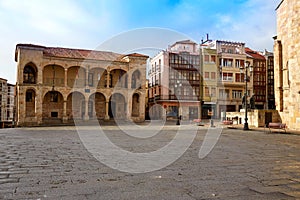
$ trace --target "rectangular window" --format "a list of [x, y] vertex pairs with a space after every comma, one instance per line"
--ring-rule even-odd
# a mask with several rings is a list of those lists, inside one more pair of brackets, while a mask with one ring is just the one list
[[222, 99], [228, 99], [229, 97], [229, 90], [227, 89], [220, 89], [219, 92], [219, 98]]
[[223, 75], [222, 80], [225, 81], [233, 81], [233, 73], [223, 73]]
[[211, 72], [211, 79], [215, 80], [216, 78], [216, 73], [215, 72]]
[[214, 88], [211, 88], [211, 97], [216, 97], [216, 88], [212, 87]]
[[216, 56], [215, 55], [211, 55], [211, 62], [214, 63], [216, 62]]
[[209, 91], [209, 87], [205, 87], [205, 96], [208, 97], [210, 96]]
[[205, 55], [204, 58], [204, 62], [209, 62], [209, 55]]
[[232, 93], [232, 98], [235, 99], [241, 99], [242, 97], [242, 90], [233, 90]]
[[53, 118], [57, 118], [58, 116], [58, 112], [51, 112], [51, 117]]
[[236, 76], [235, 82], [244, 82], [244, 74], [242, 73], [238, 73], [234, 75]]
[[204, 79], [207, 79], [205, 80], [209, 79], [209, 72], [205, 72], [204, 77]]

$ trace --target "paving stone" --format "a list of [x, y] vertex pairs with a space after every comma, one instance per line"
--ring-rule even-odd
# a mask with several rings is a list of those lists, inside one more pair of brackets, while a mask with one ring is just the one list
[[[0, 130], [0, 191], [0, 199], [109, 199], [230, 199], [292, 199], [299, 198], [300, 185], [300, 164], [299, 160], [300, 152], [300, 135], [265, 134], [258, 131], [245, 132], [240, 130], [234, 130], [224, 129], [215, 147], [204, 159], [198, 159], [198, 153], [206, 132], [205, 128], [201, 127], [193, 143], [180, 158], [165, 168], [148, 173], [134, 174], [122, 172], [112, 169], [97, 161], [83, 146], [74, 127], [39, 127], [29, 129], [25, 128]], [[176, 132], [175, 126], [168, 126], [159, 136], [157, 141], [147, 140], [141, 142], [122, 136], [122, 132], [114, 127], [103, 127], [112, 140], [125, 149], [144, 152], [158, 148], [170, 141]], [[190, 129], [185, 124], [181, 127]]]

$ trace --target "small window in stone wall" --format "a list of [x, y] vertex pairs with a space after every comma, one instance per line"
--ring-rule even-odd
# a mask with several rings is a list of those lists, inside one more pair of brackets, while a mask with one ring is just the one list
[[58, 112], [51, 112], [51, 117], [53, 118], [57, 118], [58, 116]]

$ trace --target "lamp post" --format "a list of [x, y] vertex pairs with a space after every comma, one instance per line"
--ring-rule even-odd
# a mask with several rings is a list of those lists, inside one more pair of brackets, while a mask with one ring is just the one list
[[250, 62], [247, 61], [245, 67], [241, 66], [240, 68], [240, 72], [243, 73], [245, 70], [245, 79], [244, 77], [245, 85], [244, 101], [245, 100], [244, 102], [245, 106], [245, 120], [243, 130], [249, 130], [248, 121], [248, 110], [247, 109], [248, 105], [247, 96], [248, 84], [247, 86], [248, 78], [248, 67], [250, 71], [251, 74], [252, 70], [252, 66], [250, 66]]
[[[179, 93], [178, 90], [181, 90], [182, 85], [181, 81], [177, 80], [177, 81], [174, 86], [175, 86], [176, 90], [177, 90], [176, 94]], [[180, 125], [181, 116], [179, 114], [179, 106], [178, 104], [177, 117], [176, 125]], [[181, 93], [180, 94], [181, 96]]]

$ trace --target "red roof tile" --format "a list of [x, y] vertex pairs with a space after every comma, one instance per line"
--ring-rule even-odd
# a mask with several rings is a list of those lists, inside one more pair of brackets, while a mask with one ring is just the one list
[[68, 58], [85, 59], [101, 60], [108, 61], [113, 61], [126, 62], [126, 61], [122, 59], [126, 56], [147, 57], [149, 57], [148, 56], [136, 53], [133, 53], [128, 55], [120, 54], [112, 52], [104, 51], [93, 50], [79, 49], [66, 48], [56, 47], [47, 47], [38, 45], [30, 44], [17, 44], [16, 49], [20, 47], [27, 48], [31, 48], [40, 49], [43, 51], [43, 55], [47, 56], [56, 57]]
[[251, 49], [247, 47], [245, 49], [246, 54], [247, 54], [252, 57], [252, 58], [261, 60], [265, 60], [265, 57], [257, 52], [252, 50], [253, 49]]

